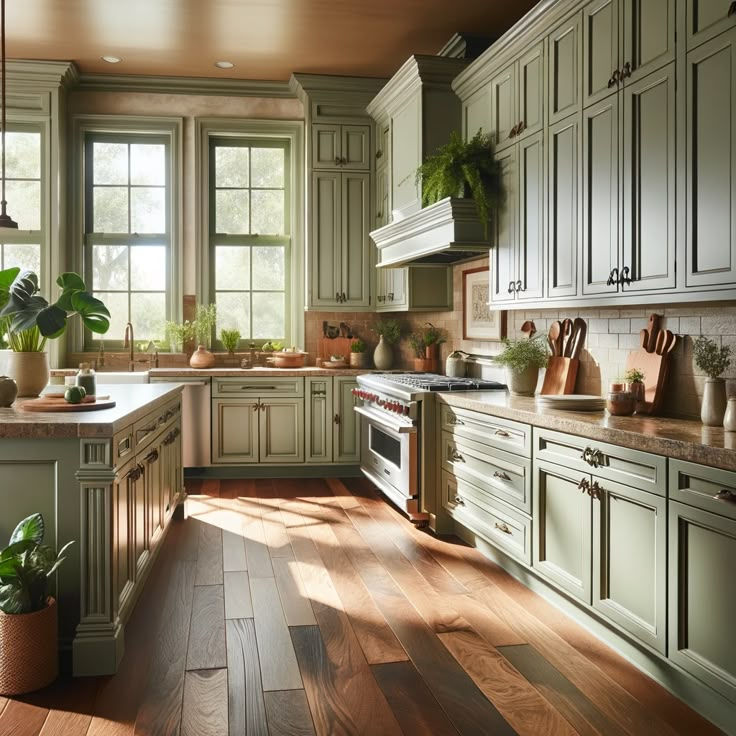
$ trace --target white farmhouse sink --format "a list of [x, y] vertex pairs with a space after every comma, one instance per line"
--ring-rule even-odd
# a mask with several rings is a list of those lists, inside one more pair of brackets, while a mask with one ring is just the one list
[[125, 384], [145, 384], [149, 383], [149, 375], [148, 371], [142, 371], [140, 372], [96, 372], [97, 382], [100, 385]]

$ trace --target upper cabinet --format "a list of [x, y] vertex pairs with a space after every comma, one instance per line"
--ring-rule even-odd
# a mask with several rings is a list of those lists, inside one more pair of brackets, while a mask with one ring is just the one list
[[370, 155], [371, 125], [348, 125], [314, 124], [312, 128], [312, 166], [316, 169], [351, 169], [369, 171], [371, 167]]
[[736, 6], [732, 0], [685, 0], [687, 8], [687, 25], [686, 30], [688, 51], [729, 29], [736, 27]]

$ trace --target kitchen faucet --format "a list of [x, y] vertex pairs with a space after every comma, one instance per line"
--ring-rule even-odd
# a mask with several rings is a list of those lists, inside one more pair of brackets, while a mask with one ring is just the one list
[[124, 347], [129, 349], [128, 360], [129, 358], [129, 371], [133, 372], [135, 370], [134, 341], [133, 324], [129, 321], [126, 325], [124, 339]]

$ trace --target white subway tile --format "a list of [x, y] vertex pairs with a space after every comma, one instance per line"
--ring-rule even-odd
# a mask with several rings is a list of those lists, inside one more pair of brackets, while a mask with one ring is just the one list
[[631, 326], [631, 320], [626, 318], [620, 318], [616, 319], [609, 319], [609, 332], [614, 333], [629, 333]]

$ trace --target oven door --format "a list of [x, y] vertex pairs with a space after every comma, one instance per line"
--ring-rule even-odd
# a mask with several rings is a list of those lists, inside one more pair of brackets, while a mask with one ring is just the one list
[[410, 499], [415, 499], [419, 494], [418, 482], [419, 474], [419, 457], [418, 430], [415, 426], [395, 420], [391, 415], [363, 406], [354, 408], [362, 417], [361, 471], [396, 503], [408, 511], [419, 504], [415, 502], [409, 503]]

